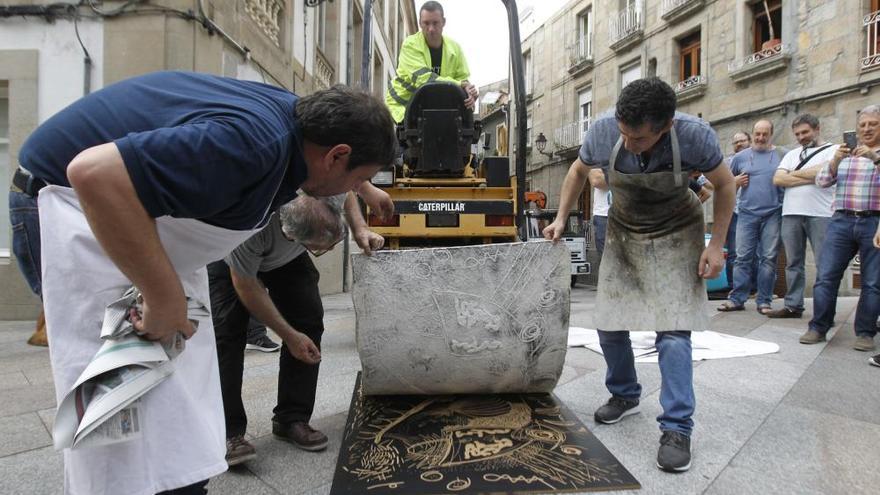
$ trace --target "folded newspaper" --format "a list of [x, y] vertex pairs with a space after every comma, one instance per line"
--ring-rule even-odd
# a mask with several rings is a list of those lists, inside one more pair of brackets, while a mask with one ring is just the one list
[[[137, 334], [129, 319], [131, 308], [141, 312], [142, 299], [138, 290], [132, 286], [121, 298], [107, 306], [101, 330], [103, 344], [61, 403], [56, 414], [54, 429], [54, 445], [56, 449], [89, 447], [128, 441], [141, 436], [142, 414], [139, 399], [169, 376], [174, 370], [174, 360], [184, 349], [185, 341], [181, 333], [176, 334], [172, 342], [165, 344], [145, 339]], [[188, 319], [197, 327], [199, 319], [211, 316], [206, 305], [192, 298], [187, 298]]]

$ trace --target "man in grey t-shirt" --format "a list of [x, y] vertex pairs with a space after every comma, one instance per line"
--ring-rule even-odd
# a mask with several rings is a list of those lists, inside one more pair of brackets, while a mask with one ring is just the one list
[[774, 184], [773, 177], [785, 152], [772, 144], [773, 124], [763, 119], [756, 122], [753, 128], [753, 143], [751, 147], [736, 154], [732, 160], [730, 168], [735, 178], [740, 195], [736, 234], [736, 259], [732, 284], [733, 289], [724, 303], [718, 307], [719, 311], [742, 311], [749, 294], [755, 258], [759, 259], [757, 274], [757, 311], [763, 315], [772, 310], [771, 304], [776, 276], [776, 263], [780, 238], [782, 199], [782, 189]]
[[323, 308], [318, 288], [319, 275], [306, 249], [317, 256], [331, 249], [343, 237], [343, 226], [340, 214], [343, 206], [357, 244], [367, 253], [382, 246], [384, 238], [368, 230], [353, 194], [329, 198], [300, 197], [284, 206], [270, 220], [267, 226], [238, 247], [222, 261], [209, 264], [212, 314], [214, 320], [227, 438], [227, 464], [236, 465], [254, 458], [257, 452], [245, 438], [247, 419], [241, 397], [242, 378], [248, 314], [253, 314], [282, 338], [278, 383], [278, 402], [273, 411], [273, 434], [306, 451], [323, 450], [329, 441], [325, 435], [308, 425], [314, 407], [320, 359], [320, 343], [323, 330]]

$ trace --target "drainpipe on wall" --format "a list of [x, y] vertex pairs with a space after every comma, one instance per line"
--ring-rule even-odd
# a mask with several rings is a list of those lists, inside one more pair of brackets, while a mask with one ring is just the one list
[[[346, 66], [346, 85], [351, 85], [351, 74], [352, 70], [351, 65], [352, 56], [351, 54], [353, 45], [352, 40], [354, 4], [352, 0], [348, 0], [345, 7], [348, 14], [346, 25], [346, 36], [347, 44], [345, 68]], [[350, 282], [348, 275], [350, 260], [350, 242], [345, 242], [343, 248], [342, 279], [342, 284], [343, 292], [350, 292]], [[349, 229], [347, 223], [345, 226], [345, 238], [349, 240]]]
[[364, 26], [362, 52], [362, 68], [361, 81], [360, 85], [362, 90], [366, 92], [370, 92], [370, 86], [372, 71], [371, 49], [372, 47], [372, 0], [364, 0], [364, 7], [363, 24]]
[[84, 69], [83, 94], [86, 95], [90, 94], [91, 90], [91, 83], [92, 61], [90, 57], [87, 56], [83, 59]]

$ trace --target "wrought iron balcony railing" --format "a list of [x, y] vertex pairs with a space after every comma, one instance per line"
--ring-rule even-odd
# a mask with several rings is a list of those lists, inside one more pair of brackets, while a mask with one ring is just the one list
[[635, 37], [643, 32], [644, 28], [644, 23], [643, 4], [641, 0], [637, 0], [621, 11], [609, 19], [609, 27], [610, 43], [612, 47], [620, 44], [630, 37]]

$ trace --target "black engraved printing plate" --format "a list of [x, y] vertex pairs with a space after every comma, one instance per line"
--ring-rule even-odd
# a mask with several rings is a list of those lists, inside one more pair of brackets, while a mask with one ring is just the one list
[[359, 376], [355, 388], [330, 495], [395, 494], [443, 494], [466, 493], [509, 494], [554, 493], [639, 489], [640, 484], [561, 402], [551, 394], [422, 396], [363, 396]]

